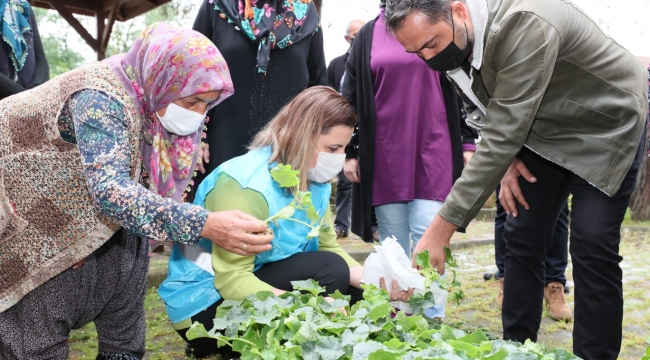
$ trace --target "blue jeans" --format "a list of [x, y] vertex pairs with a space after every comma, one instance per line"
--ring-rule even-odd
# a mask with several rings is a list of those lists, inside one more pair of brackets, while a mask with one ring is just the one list
[[[375, 209], [379, 230], [380, 242], [389, 237], [394, 236], [400, 245], [404, 248], [406, 254], [410, 259], [411, 253], [429, 225], [442, 206], [443, 202], [432, 200], [415, 199], [414, 201], [393, 203], [377, 206]], [[443, 317], [445, 311], [444, 303], [425, 310], [425, 314], [430, 317]], [[411, 248], [411, 238], [414, 242]]]
[[[412, 201], [392, 203], [378, 206], [375, 209], [379, 230], [379, 234], [381, 242], [388, 237], [394, 236], [405, 251], [407, 256], [410, 258], [412, 250], [416, 245], [431, 222], [442, 206], [443, 202], [432, 200], [426, 200], [416, 199]], [[411, 248], [411, 238], [414, 242]]]

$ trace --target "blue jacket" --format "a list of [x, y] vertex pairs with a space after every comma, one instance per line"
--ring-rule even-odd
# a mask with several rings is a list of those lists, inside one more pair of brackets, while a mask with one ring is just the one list
[[[173, 324], [190, 318], [222, 298], [214, 284], [214, 272], [211, 261], [212, 242], [206, 239], [202, 239], [196, 247], [174, 243], [170, 258], [167, 278], [161, 285], [158, 291], [166, 306], [168, 314]], [[206, 196], [214, 187], [220, 174], [224, 173], [236, 180], [242, 187], [254, 190], [263, 195], [269, 206], [269, 215], [275, 214], [293, 200], [293, 194], [282, 188], [271, 178], [269, 170], [278, 164], [268, 164], [271, 153], [269, 148], [250, 151], [244, 155], [230, 160], [222, 164], [203, 180], [197, 190], [194, 203], [203, 206]], [[254, 272], [265, 264], [281, 260], [301, 252], [317, 251], [319, 245], [318, 238], [306, 238], [311, 228], [294, 222], [280, 219], [275, 225], [272, 221], [268, 226], [274, 231], [273, 248], [256, 256]], [[312, 183], [308, 189], [312, 194], [312, 203], [322, 217], [328, 208], [331, 191], [331, 184]], [[296, 211], [293, 218], [309, 223], [305, 211]]]

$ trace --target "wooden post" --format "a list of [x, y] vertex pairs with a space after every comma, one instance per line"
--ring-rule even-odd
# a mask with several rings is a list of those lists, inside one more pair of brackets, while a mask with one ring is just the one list
[[68, 22], [71, 27], [77, 31], [77, 32], [87, 43], [92, 48], [96, 50], [98, 48], [97, 44], [97, 40], [92, 37], [92, 36], [65, 6], [55, 2], [50, 3], [54, 9], [58, 11], [61, 16]]
[[102, 0], [96, 0], [96, 10], [97, 32], [97, 42], [95, 50], [97, 54], [98, 61], [105, 59], [105, 55], [104, 40], [106, 24], [105, 25], [106, 16], [105, 11]]
[[[106, 56], [106, 52], [114, 24], [116, 20], [126, 21], [135, 17], [143, 14], [159, 6], [169, 2], [172, 0], [145, 0], [143, 1], [133, 0], [31, 0], [32, 6], [56, 10], [93, 50], [97, 52], [97, 56], [98, 60], [103, 60]], [[72, 13], [88, 16], [95, 16], [97, 21], [97, 37], [93, 37], [75, 17]], [[124, 7], [124, 3], [129, 3], [129, 6]]]
[[116, 3], [111, 7], [108, 18], [108, 22], [104, 30], [102, 39], [100, 42], [102, 48], [105, 54], [109, 42], [112, 31], [113, 26], [119, 14], [120, 3]]

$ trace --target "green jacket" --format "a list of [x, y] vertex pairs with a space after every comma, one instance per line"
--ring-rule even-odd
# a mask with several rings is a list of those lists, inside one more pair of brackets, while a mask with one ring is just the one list
[[[523, 146], [576, 174], [610, 196], [616, 194], [635, 156], [646, 119], [648, 86], [646, 69], [631, 53], [605, 34], [584, 12], [568, 0], [486, 0], [467, 0], [476, 36], [470, 80], [463, 91], [476, 102], [476, 109], [470, 112], [468, 122], [480, 128], [482, 138], [475, 154], [457, 181], [439, 213], [443, 218], [460, 227], [466, 227], [493, 191]], [[448, 73], [455, 81], [463, 70], [459, 69]], [[473, 94], [467, 94], [469, 85]]]

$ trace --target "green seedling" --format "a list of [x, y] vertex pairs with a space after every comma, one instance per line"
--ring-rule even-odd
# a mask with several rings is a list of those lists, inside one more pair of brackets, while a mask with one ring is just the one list
[[[291, 165], [279, 164], [270, 170], [271, 176], [278, 184], [282, 188], [293, 191], [294, 197], [290, 203], [268, 218], [264, 222], [268, 224], [272, 222], [278, 227], [278, 220], [283, 219], [288, 221], [292, 221], [303, 225], [310, 229], [307, 238], [311, 238], [318, 237], [321, 232], [326, 232], [331, 231], [330, 225], [325, 222], [312, 203], [312, 194], [308, 191], [300, 191], [296, 190], [300, 182], [299, 171], [292, 169]], [[296, 211], [305, 211], [309, 223], [293, 218]], [[272, 243], [270, 244], [281, 252], [281, 248]], [[269, 229], [267, 233], [273, 234]]]

